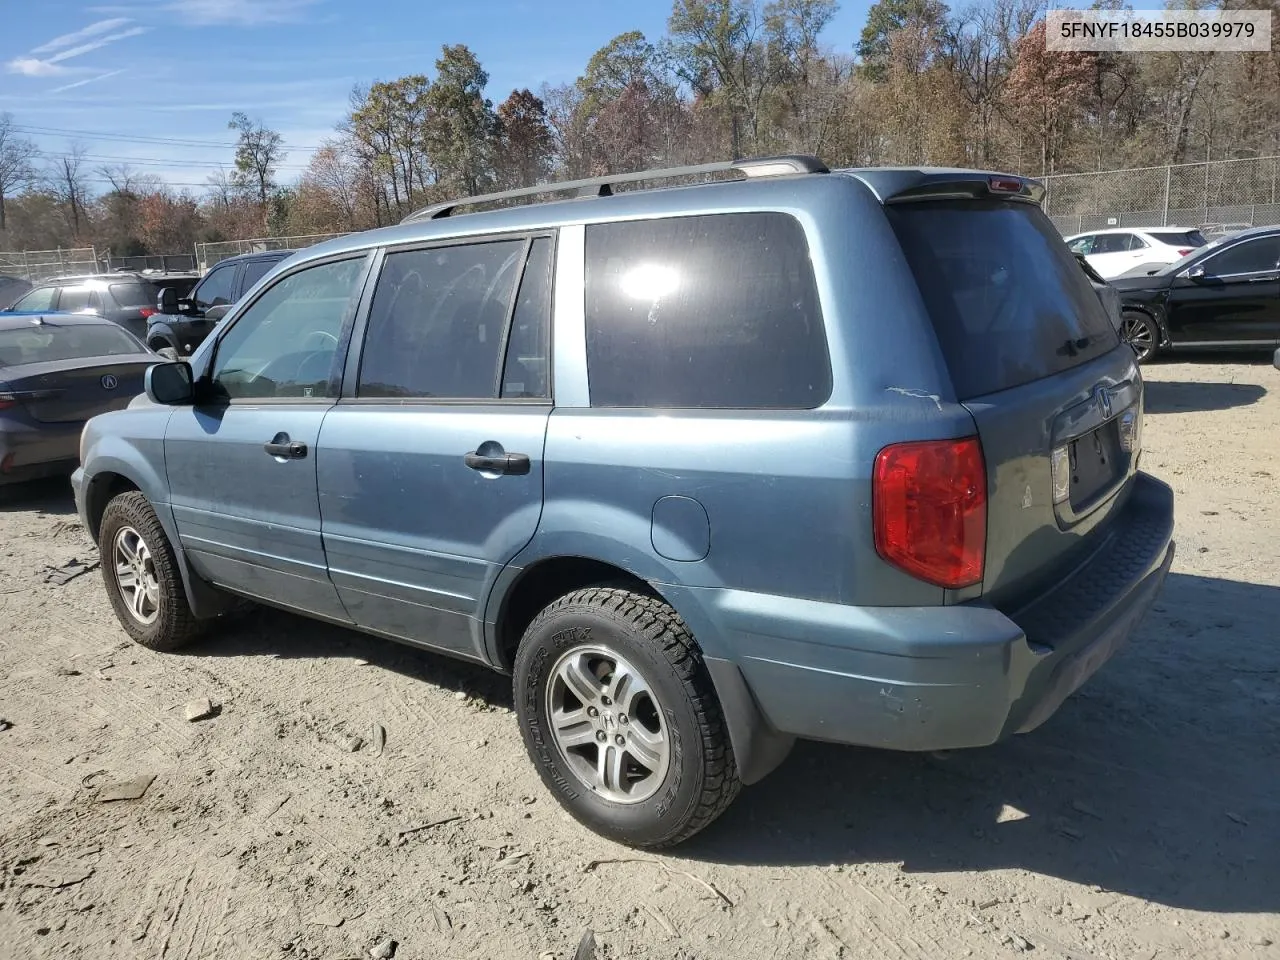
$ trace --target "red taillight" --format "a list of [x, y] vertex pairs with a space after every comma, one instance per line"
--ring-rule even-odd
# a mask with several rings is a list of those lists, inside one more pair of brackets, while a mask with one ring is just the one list
[[1186, 248], [1184, 249], [1178, 249], [1176, 252], [1180, 257], [1185, 256], [1191, 252], [1194, 248]]
[[148, 307], [142, 307], [139, 311], [143, 319], [147, 319], [156, 314], [158, 310]]
[[1023, 183], [1020, 179], [1005, 177], [991, 177], [988, 182], [990, 191], [1002, 193], [1019, 193], [1023, 188]]
[[872, 496], [875, 544], [879, 554], [888, 562], [914, 576], [941, 587], [955, 589], [978, 583], [983, 579], [986, 538], [987, 502], [985, 461], [978, 437], [966, 439], [901, 443], [884, 448], [876, 457]]

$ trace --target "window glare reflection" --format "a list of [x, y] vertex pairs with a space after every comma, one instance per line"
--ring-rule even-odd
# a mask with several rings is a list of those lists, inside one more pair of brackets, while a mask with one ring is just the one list
[[648, 263], [639, 265], [629, 270], [620, 277], [620, 286], [625, 296], [644, 301], [654, 301], [670, 295], [678, 289], [680, 281], [679, 272], [672, 267], [659, 264]]

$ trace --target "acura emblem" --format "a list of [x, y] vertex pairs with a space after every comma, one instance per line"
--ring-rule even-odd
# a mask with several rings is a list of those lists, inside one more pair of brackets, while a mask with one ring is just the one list
[[113, 390], [117, 388], [118, 382], [116, 376], [109, 374], [102, 376], [100, 383], [105, 390]]

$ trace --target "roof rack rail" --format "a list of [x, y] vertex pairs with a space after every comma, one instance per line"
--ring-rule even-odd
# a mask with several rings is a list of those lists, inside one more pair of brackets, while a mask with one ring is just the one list
[[611, 196], [615, 185], [729, 172], [738, 173], [743, 178], [769, 177], [791, 174], [808, 174], [829, 173], [827, 166], [816, 157], [807, 155], [782, 155], [651, 170], [570, 181], [564, 181], [462, 198], [428, 206], [411, 213], [402, 220], [404, 224], [448, 217], [459, 207], [572, 192], [576, 198]]

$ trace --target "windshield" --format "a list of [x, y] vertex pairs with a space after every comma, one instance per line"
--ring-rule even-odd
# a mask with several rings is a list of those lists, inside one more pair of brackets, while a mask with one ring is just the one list
[[121, 328], [111, 324], [77, 324], [62, 326], [45, 323], [21, 328], [0, 330], [0, 367], [98, 357], [146, 353], [142, 344]]
[[1085, 272], [1041, 210], [1032, 204], [1003, 202], [939, 201], [888, 206], [886, 211], [913, 272], [937, 334], [959, 400], [967, 400], [1044, 378], [1091, 360], [1118, 345], [1117, 334]]

